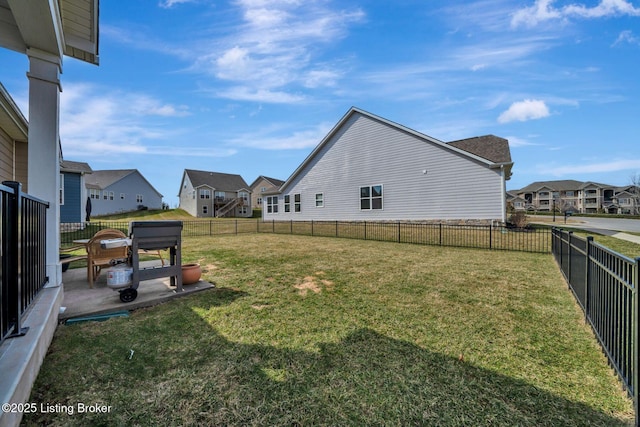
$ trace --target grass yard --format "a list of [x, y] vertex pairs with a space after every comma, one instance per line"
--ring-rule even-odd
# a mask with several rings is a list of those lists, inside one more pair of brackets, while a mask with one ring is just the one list
[[246, 235], [183, 239], [183, 262], [201, 262], [205, 278], [216, 283], [218, 288], [101, 323], [85, 323], [59, 327], [28, 401], [40, 404], [78, 405], [103, 404], [111, 407], [107, 414], [36, 413], [24, 417], [24, 425], [240, 425], [296, 425], [577, 426], [633, 425], [633, 407], [607, 363], [550, 255], [449, 248], [357, 240], [267, 234]]

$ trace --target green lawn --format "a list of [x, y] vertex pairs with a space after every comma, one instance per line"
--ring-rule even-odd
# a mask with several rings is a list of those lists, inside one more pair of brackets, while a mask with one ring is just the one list
[[633, 407], [608, 365], [550, 255], [450, 248], [343, 239], [267, 234], [183, 239], [183, 262], [201, 262], [205, 278], [216, 283], [218, 288], [101, 323], [88, 323], [59, 326], [29, 401], [59, 405], [100, 404], [111, 406], [107, 414], [36, 414], [25, 416], [24, 425], [283, 425], [333, 425], [550, 426], [606, 426], [633, 425]]

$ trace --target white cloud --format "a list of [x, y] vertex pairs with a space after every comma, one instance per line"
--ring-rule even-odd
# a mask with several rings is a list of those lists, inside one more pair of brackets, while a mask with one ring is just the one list
[[602, 0], [597, 5], [590, 7], [579, 4], [572, 4], [559, 8], [554, 7], [555, 0], [536, 0], [534, 5], [521, 9], [513, 14], [511, 22], [512, 27], [524, 26], [527, 27], [533, 27], [543, 22], [553, 20], [565, 20], [576, 17], [589, 19], [613, 16], [640, 16], [640, 8], [636, 8], [631, 3], [626, 0]]
[[164, 0], [159, 2], [159, 6], [163, 8], [171, 8], [176, 5], [186, 3], [191, 3], [196, 1], [198, 0]]
[[268, 128], [255, 133], [241, 135], [230, 142], [237, 146], [243, 146], [268, 150], [299, 149], [307, 149], [317, 146], [330, 130], [334, 124], [327, 123], [323, 123], [309, 129], [290, 132], [284, 126], [274, 125]]
[[512, 148], [518, 147], [529, 146], [535, 146], [540, 144], [533, 143], [525, 139], [518, 137], [513, 136], [509, 136], [505, 138], [509, 141], [509, 146]]
[[506, 123], [514, 121], [524, 121], [538, 119], [550, 116], [549, 110], [544, 101], [527, 99], [523, 101], [515, 102], [505, 111], [498, 117], [498, 123]]
[[636, 170], [640, 169], [640, 159], [626, 159], [624, 160], [615, 160], [597, 163], [575, 165], [555, 166], [550, 167], [546, 166], [540, 167], [539, 171], [542, 173], [557, 176], [562, 176], [576, 174], [600, 173], [611, 172], [618, 172], [628, 170], [636, 171]]
[[[185, 131], [174, 128], [166, 129], [171, 124], [163, 123], [166, 117], [184, 117], [190, 114], [188, 107], [182, 105], [177, 106], [163, 102], [148, 95], [137, 93], [124, 93], [117, 91], [110, 92], [98, 87], [86, 84], [67, 84], [61, 94], [60, 123], [60, 136], [65, 157], [78, 156], [85, 158], [92, 156], [122, 156], [139, 154], [154, 155], [185, 155], [215, 157], [233, 155], [236, 150], [220, 149], [203, 149], [184, 147], [175, 148], [175, 136]], [[165, 140], [167, 145], [161, 145]]]
[[625, 43], [632, 44], [640, 45], [640, 38], [635, 36], [632, 31], [628, 30], [625, 30], [620, 33], [615, 41], [612, 46], [614, 46]]
[[191, 70], [212, 75], [230, 85], [227, 89], [214, 91], [219, 96], [240, 100], [257, 100], [261, 102], [298, 102], [305, 98], [291, 92], [290, 87], [311, 88], [332, 86], [342, 74], [333, 64], [324, 62], [320, 64], [315, 63], [316, 53], [322, 51], [322, 44], [330, 45], [345, 36], [349, 25], [363, 21], [365, 15], [360, 9], [348, 10], [332, 10], [326, 7], [325, 2], [304, 2], [292, 0], [241, 0], [235, 3], [241, 8], [242, 22], [235, 26], [229, 37], [223, 40], [205, 41], [195, 50], [197, 56]]

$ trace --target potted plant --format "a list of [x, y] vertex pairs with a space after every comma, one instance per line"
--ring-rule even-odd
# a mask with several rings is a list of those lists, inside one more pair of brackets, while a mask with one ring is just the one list
[[182, 267], [182, 284], [187, 285], [197, 283], [200, 279], [202, 271], [201, 270], [200, 264], [196, 263], [190, 263], [186, 264], [182, 264], [181, 269]]

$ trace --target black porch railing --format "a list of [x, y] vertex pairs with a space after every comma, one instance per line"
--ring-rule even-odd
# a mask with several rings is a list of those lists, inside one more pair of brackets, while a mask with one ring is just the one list
[[27, 331], [22, 326], [22, 318], [25, 312], [38, 293], [47, 282], [46, 269], [46, 209], [50, 206], [47, 202], [37, 199], [22, 192], [20, 183], [5, 180], [0, 187], [0, 218], [1, 222], [0, 237], [0, 252], [2, 256], [0, 275], [0, 343], [10, 337], [22, 335]]
[[591, 326], [611, 365], [617, 373], [634, 402], [636, 413], [636, 426], [639, 426], [638, 402], [639, 368], [639, 298], [638, 287], [640, 280], [640, 258], [630, 259], [594, 242], [592, 236], [585, 239], [572, 235], [573, 233], [554, 228], [552, 232], [553, 238], [552, 248], [554, 256], [564, 275], [568, 285], [585, 314], [585, 319]]

